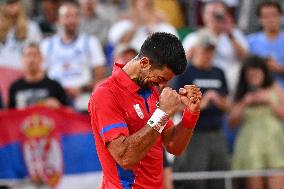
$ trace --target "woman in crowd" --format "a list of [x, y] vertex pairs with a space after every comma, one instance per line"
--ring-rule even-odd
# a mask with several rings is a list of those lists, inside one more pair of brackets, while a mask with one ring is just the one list
[[[250, 56], [244, 60], [236, 93], [233, 106], [229, 116], [229, 122], [232, 127], [241, 126], [240, 131], [236, 139], [235, 150], [232, 163], [233, 169], [242, 170], [249, 169], [247, 170], [275, 169], [284, 168], [284, 129], [281, 122], [284, 118], [284, 95], [282, 90], [274, 80], [266, 64], [266, 60], [256, 56]], [[262, 177], [251, 177], [246, 180], [247, 189], [263, 189], [265, 181]], [[284, 178], [280, 176], [268, 177], [267, 184], [269, 189], [277, 189], [284, 186]]]
[[0, 61], [0, 65], [12, 68], [21, 69], [20, 58], [21, 52], [24, 42], [29, 41], [40, 42], [41, 38], [41, 34], [39, 28], [37, 24], [29, 20], [20, 1], [18, 0], [5, 0], [0, 2]]

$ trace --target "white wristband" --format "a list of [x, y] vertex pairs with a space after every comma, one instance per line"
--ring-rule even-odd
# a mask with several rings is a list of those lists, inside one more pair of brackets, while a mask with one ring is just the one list
[[148, 121], [147, 124], [155, 130], [159, 132], [159, 133], [163, 133], [162, 132], [166, 125], [169, 119], [169, 118], [168, 114], [161, 110], [162, 109], [157, 108], [151, 117]]

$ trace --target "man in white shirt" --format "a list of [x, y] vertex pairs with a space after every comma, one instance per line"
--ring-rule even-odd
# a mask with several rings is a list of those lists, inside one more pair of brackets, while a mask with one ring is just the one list
[[[215, 55], [213, 59], [213, 64], [223, 70], [225, 74], [229, 89], [230, 93], [233, 93], [239, 76], [239, 72], [242, 58], [246, 57], [248, 46], [246, 39], [243, 33], [238, 29], [233, 27], [233, 20], [229, 15], [227, 11], [226, 5], [221, 2], [213, 1], [205, 4], [203, 11], [203, 18], [205, 26], [201, 29], [208, 30], [217, 40], [217, 42], [215, 51]], [[190, 59], [193, 46], [196, 40], [196, 32], [190, 34], [184, 39], [183, 43], [188, 59]]]
[[[78, 32], [80, 16], [79, 13], [79, 7], [77, 3], [71, 2], [65, 2], [59, 9], [59, 23], [62, 29], [57, 34], [43, 41], [42, 46], [42, 50], [44, 57], [46, 69], [49, 77], [60, 82], [67, 92], [67, 93], [71, 99], [75, 99], [74, 103], [76, 103], [76, 99], [85, 91], [91, 91], [96, 82], [104, 78], [105, 74], [105, 57], [100, 43], [95, 36], [91, 36]], [[84, 105], [85, 109], [87, 107], [85, 103]]]

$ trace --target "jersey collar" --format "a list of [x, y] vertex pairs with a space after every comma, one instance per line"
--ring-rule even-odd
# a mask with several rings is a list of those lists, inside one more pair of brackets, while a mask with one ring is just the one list
[[112, 76], [117, 80], [118, 84], [129, 90], [129, 91], [133, 93], [137, 93], [137, 92], [141, 87], [134, 82], [129, 77], [122, 69], [124, 66], [124, 64], [120, 64], [116, 63], [114, 65], [114, 69], [112, 73]]

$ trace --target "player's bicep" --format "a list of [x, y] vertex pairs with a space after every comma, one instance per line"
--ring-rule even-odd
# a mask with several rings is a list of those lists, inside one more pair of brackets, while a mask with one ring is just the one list
[[93, 107], [90, 107], [93, 109], [92, 114], [94, 114], [95, 119], [94, 120], [96, 128], [98, 131], [101, 138], [105, 144], [119, 137], [120, 136], [128, 136], [129, 134], [128, 127], [124, 118], [123, 111], [120, 107], [118, 103], [113, 95], [110, 91], [103, 88], [104, 89], [98, 89], [92, 97], [93, 103]]

